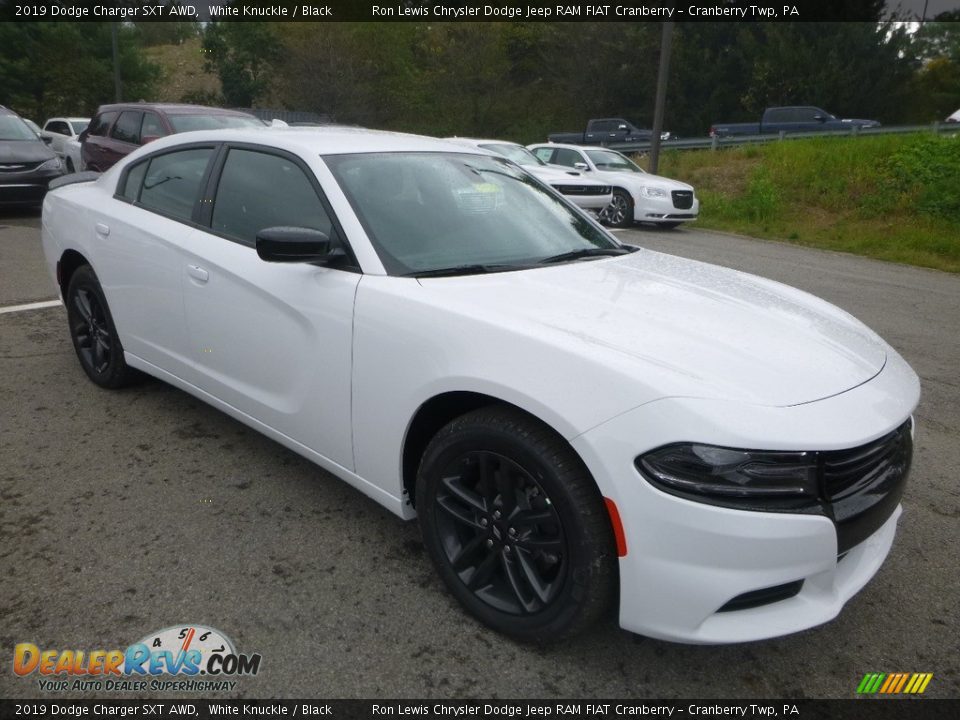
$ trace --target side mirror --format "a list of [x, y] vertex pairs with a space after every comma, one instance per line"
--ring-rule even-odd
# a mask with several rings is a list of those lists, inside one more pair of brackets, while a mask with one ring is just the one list
[[628, 128], [626, 124], [619, 124], [617, 129], [620, 130], [627, 130]]
[[40, 139], [46, 144], [49, 145], [52, 143], [53, 139], [51, 136], [47, 135], [40, 135]]
[[813, 120], [820, 122], [825, 122], [826, 118], [826, 117], [820, 114], [818, 114], [813, 116]]
[[327, 262], [344, 255], [343, 249], [334, 247], [328, 235], [316, 229], [296, 227], [271, 227], [259, 231], [256, 236], [256, 250], [261, 259], [269, 262], [292, 263]]
[[588, 171], [589, 167], [586, 163], [582, 162], [575, 162], [573, 166], [575, 169], [583, 171]]

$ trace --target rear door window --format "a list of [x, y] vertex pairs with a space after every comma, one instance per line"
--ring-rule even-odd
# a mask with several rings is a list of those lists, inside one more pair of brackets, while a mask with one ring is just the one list
[[[150, 159], [139, 196], [139, 205], [179, 220], [190, 220], [199, 195], [209, 160], [214, 152], [213, 148], [192, 148], [155, 156]], [[124, 197], [128, 188], [124, 188]]]

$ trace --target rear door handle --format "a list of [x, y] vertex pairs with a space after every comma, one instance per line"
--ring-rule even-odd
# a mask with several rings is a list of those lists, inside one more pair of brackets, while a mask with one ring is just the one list
[[108, 236], [110, 234], [110, 230], [109, 226], [100, 222], [96, 222], [95, 229], [97, 233], [104, 236]]
[[209, 273], [201, 267], [194, 265], [188, 265], [188, 274], [193, 278], [202, 283], [206, 283], [209, 278]]

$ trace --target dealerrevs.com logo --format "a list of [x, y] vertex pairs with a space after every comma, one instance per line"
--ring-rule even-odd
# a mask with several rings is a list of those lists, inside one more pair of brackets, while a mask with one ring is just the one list
[[[17, 676], [26, 677], [36, 673], [40, 691], [201, 691], [232, 690], [238, 684], [232, 677], [257, 675], [260, 667], [261, 654], [238, 654], [233, 643], [226, 635], [215, 629], [195, 624], [185, 624], [166, 628], [150, 634], [123, 650], [76, 650], [42, 649], [32, 643], [20, 643], [15, 646], [13, 668]], [[172, 676], [179, 679], [160, 679], [160, 676]]]

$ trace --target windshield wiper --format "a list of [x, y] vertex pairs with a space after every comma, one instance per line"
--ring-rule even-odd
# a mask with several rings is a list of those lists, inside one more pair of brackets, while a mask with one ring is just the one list
[[624, 247], [616, 248], [600, 248], [592, 247], [590, 248], [583, 248], [551, 256], [538, 261], [541, 264], [549, 264], [584, 258], [625, 255], [633, 252], [637, 249]]
[[488, 264], [468, 264], [443, 268], [415, 271], [401, 275], [404, 277], [432, 277], [455, 276], [479, 274], [485, 274], [529, 268], [529, 265]]

